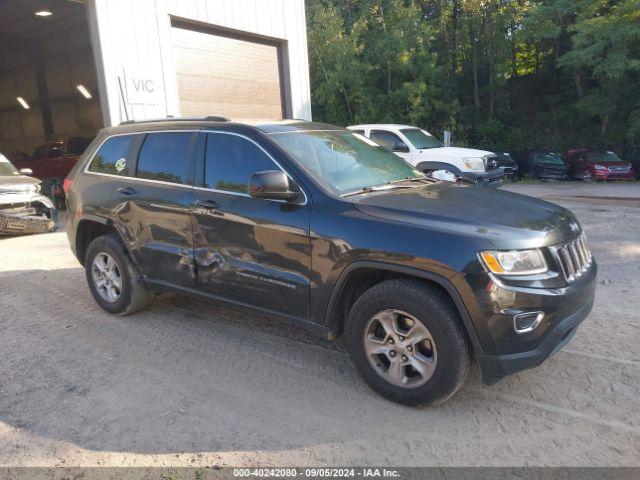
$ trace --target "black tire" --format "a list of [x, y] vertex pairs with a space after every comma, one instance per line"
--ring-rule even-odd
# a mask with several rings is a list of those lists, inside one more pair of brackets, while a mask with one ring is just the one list
[[[351, 309], [345, 327], [347, 345], [354, 364], [364, 381], [375, 391], [388, 400], [409, 406], [436, 405], [445, 402], [462, 386], [469, 370], [472, 357], [470, 344], [458, 313], [449, 298], [437, 288], [417, 280], [396, 279], [383, 282], [371, 288], [359, 297]], [[406, 312], [422, 323], [429, 330], [437, 350], [437, 360], [433, 374], [425, 384], [411, 388], [399, 387], [388, 381], [379, 374], [370, 362], [364, 346], [367, 325], [376, 314], [389, 309], [396, 309]]]
[[[95, 301], [107, 312], [124, 316], [141, 310], [149, 304], [152, 298], [151, 292], [142, 281], [142, 277], [131, 260], [118, 234], [108, 234], [95, 239], [90, 243], [85, 256], [85, 273], [88, 284]], [[106, 253], [115, 260], [121, 277], [122, 287], [118, 300], [111, 303], [102, 298], [99, 293], [92, 277], [93, 260], [102, 253]]]

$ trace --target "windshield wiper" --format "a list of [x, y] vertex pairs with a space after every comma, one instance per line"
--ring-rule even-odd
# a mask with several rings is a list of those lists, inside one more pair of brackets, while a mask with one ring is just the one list
[[394, 184], [406, 182], [425, 181], [430, 182], [434, 182], [434, 179], [425, 176], [423, 177], [417, 177], [410, 176], [397, 180], [389, 181], [388, 184]]
[[374, 186], [367, 186], [355, 191], [345, 193], [340, 195], [341, 197], [345, 197], [349, 196], [362, 194], [380, 191], [395, 189], [408, 188], [412, 188], [408, 186], [398, 185], [394, 185], [390, 183]]

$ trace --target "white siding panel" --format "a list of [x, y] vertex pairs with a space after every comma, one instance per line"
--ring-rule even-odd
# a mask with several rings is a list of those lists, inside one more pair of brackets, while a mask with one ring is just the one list
[[152, 104], [126, 104], [129, 116], [136, 119], [180, 115], [175, 65], [171, 39], [171, 17], [175, 17], [256, 34], [286, 41], [289, 62], [288, 67], [292, 115], [297, 118], [311, 119], [307, 49], [304, 0], [88, 0], [90, 27], [100, 81], [102, 107], [105, 125], [117, 124], [125, 119], [125, 102], [120, 93], [118, 78], [127, 73], [142, 72], [153, 81], [157, 91]]

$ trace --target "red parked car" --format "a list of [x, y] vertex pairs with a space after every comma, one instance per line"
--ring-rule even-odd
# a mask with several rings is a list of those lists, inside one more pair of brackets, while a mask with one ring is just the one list
[[580, 179], [585, 181], [598, 180], [606, 181], [609, 180], [636, 180], [636, 173], [633, 169], [632, 164], [622, 159], [615, 153], [611, 151], [598, 151], [586, 149], [574, 149], [567, 152], [565, 157], [565, 161], [569, 167], [569, 176], [573, 178]]
[[79, 157], [90, 143], [92, 139], [87, 137], [70, 137], [65, 139], [50, 142], [37, 147], [30, 159], [18, 163], [19, 168], [30, 168], [33, 172], [33, 176], [41, 180], [55, 178], [60, 178], [64, 179], [69, 173], [75, 164]]

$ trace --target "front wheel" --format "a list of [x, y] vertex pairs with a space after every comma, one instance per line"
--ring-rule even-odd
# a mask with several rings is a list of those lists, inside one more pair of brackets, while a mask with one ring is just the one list
[[438, 289], [422, 282], [402, 279], [385, 281], [366, 291], [355, 303], [351, 309], [346, 327], [347, 344], [354, 363], [365, 382], [375, 391], [384, 397], [398, 403], [413, 406], [442, 403], [452, 396], [463, 384], [469, 369], [471, 358], [471, 348], [457, 312], [448, 297]]

